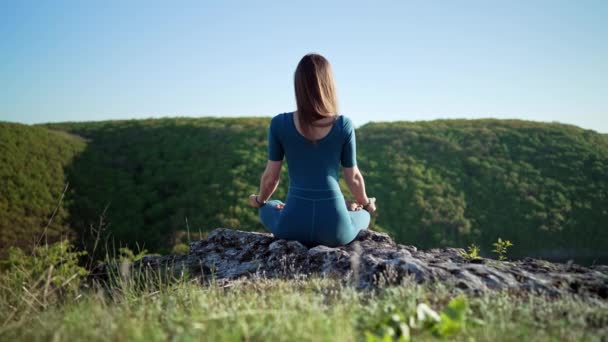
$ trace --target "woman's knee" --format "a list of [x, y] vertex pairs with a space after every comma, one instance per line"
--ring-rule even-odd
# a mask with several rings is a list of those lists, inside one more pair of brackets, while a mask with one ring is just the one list
[[259, 207], [260, 210], [272, 208], [272, 209], [276, 209], [276, 206], [279, 204], [283, 204], [283, 202], [279, 200], [270, 200], [266, 201], [266, 204], [261, 207]]
[[366, 229], [368, 228], [371, 221], [371, 216], [369, 212], [365, 210], [360, 210], [356, 211], [349, 211], [349, 213], [353, 226], [357, 228], [358, 229]]
[[267, 201], [265, 206], [268, 206], [269, 205], [274, 208], [275, 207], [279, 204], [283, 204], [283, 202], [279, 200], [274, 199], [276, 200], [271, 200]]
[[276, 208], [277, 204], [283, 203], [279, 200], [268, 200], [266, 204], [258, 209], [259, 217], [262, 223], [266, 228], [272, 232], [274, 229], [280, 216], [280, 209]]

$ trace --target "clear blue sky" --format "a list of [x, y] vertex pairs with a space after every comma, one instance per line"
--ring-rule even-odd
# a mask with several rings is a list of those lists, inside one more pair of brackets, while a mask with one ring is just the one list
[[327, 56], [334, 68], [341, 112], [352, 117], [357, 126], [369, 121], [492, 117], [564, 122], [608, 133], [608, 1], [353, 1], [102, 1], [46, 1], [2, 0], [0, 4], [0, 120], [28, 123], [178, 116], [270, 116], [295, 109], [293, 73], [300, 58], [310, 51]]

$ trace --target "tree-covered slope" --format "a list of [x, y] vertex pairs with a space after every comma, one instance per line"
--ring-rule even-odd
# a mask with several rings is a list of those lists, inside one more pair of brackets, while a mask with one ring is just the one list
[[608, 247], [608, 140], [605, 135], [568, 125], [541, 123], [513, 120], [440, 120], [417, 123], [397, 122], [368, 124], [360, 129], [360, 154], [364, 171], [368, 170], [367, 176], [370, 192], [378, 197], [382, 211], [378, 220], [391, 229], [398, 240], [413, 242], [424, 247], [443, 245], [465, 245], [473, 241], [487, 247], [499, 237], [511, 239], [515, 244], [513, 251], [518, 255], [569, 256], [598, 255]]
[[[99, 216], [104, 213], [109, 230], [117, 241], [136, 243], [150, 250], [163, 251], [177, 243], [181, 233], [189, 231], [194, 236], [217, 227], [237, 227], [248, 230], [262, 229], [255, 210], [247, 205], [247, 195], [257, 191], [266, 160], [266, 134], [269, 118], [203, 118], [197, 119], [174, 118], [170, 119], [118, 121], [53, 125], [53, 129], [61, 129], [85, 137], [89, 142], [87, 148], [69, 169], [70, 179], [74, 185], [73, 201], [69, 211], [73, 213], [73, 228], [85, 234], [91, 224], [97, 224]], [[283, 181], [275, 196], [285, 196], [287, 177], [285, 166]]]
[[[45, 237], [52, 242], [64, 234], [69, 234], [66, 224], [69, 217], [68, 213], [60, 203], [65, 187], [65, 167], [71, 163], [73, 156], [84, 148], [85, 144], [80, 138], [56, 131], [51, 131], [41, 127], [33, 127], [19, 124], [0, 122], [0, 257], [8, 246], [30, 246], [41, 237], [43, 232], [46, 231]], [[55, 211], [54, 219], [50, 219]]]
[[[509, 120], [483, 120], [441, 120], [426, 122], [372, 122], [357, 129], [358, 163], [365, 177], [368, 195], [376, 197], [379, 209], [375, 225], [389, 231], [398, 241], [417, 245], [424, 248], [444, 245], [463, 246], [473, 242], [482, 245], [483, 251], [489, 252], [491, 243], [499, 236], [514, 241], [513, 255], [573, 256], [599, 256], [608, 246], [608, 136], [568, 125]], [[66, 169], [71, 189], [67, 205], [71, 227], [82, 236], [105, 215], [104, 223], [116, 241], [136, 243], [152, 251], [168, 251], [189, 231], [192, 237], [216, 227], [228, 227], [246, 230], [262, 230], [256, 211], [247, 204], [248, 194], [257, 192], [266, 161], [267, 130], [270, 118], [222, 118], [204, 117], [52, 124], [45, 127], [83, 137], [88, 145]], [[284, 164], [281, 182], [273, 197], [284, 200], [289, 180]], [[341, 181], [344, 193], [350, 198], [346, 185]]]

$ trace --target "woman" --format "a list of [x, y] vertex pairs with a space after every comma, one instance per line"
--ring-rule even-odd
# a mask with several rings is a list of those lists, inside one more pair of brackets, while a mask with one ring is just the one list
[[[368, 228], [370, 221], [370, 214], [376, 211], [375, 198], [368, 198], [365, 191], [364, 179], [357, 166], [355, 130], [350, 118], [338, 114], [335, 88], [331, 66], [323, 56], [316, 54], [307, 54], [300, 61], [295, 71], [294, 80], [297, 111], [278, 114], [272, 118], [268, 133], [268, 162], [262, 178], [259, 195], [250, 195], [249, 199], [252, 206], [258, 208], [261, 222], [277, 238], [299, 241], [309, 247], [321, 244], [333, 247], [347, 244], [354, 240], [360, 230]], [[268, 200], [278, 185], [283, 156], [287, 159], [290, 184], [285, 204], [279, 200]], [[340, 163], [342, 165], [344, 178], [356, 201], [352, 203], [346, 202], [338, 184]]]

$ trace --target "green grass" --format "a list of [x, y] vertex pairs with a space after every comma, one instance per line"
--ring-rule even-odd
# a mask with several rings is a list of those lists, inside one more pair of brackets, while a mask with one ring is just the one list
[[[331, 279], [305, 278], [293, 280], [278, 280], [260, 279], [253, 282], [238, 281], [226, 287], [219, 285], [201, 286], [191, 281], [181, 281], [174, 284], [137, 290], [129, 285], [115, 287], [110, 295], [90, 289], [76, 296], [72, 295], [47, 307], [6, 321], [10, 308], [2, 307], [1, 314], [0, 340], [9, 340], [166, 341], [184, 341], [197, 340], [214, 341], [273, 340], [356, 341], [365, 339], [365, 330], [372, 330], [391, 313], [385, 309], [392, 305], [394, 311], [409, 315], [414, 313], [418, 303], [425, 303], [435, 310], [440, 312], [457, 293], [442, 286], [408, 284], [371, 291], [360, 291]], [[519, 295], [497, 292], [469, 298], [464, 328], [449, 338], [457, 340], [499, 340], [504, 341], [541, 340], [600, 340], [608, 334], [608, 304], [604, 302], [586, 302], [573, 297], [552, 299], [537, 295]], [[436, 339], [427, 329], [412, 330], [412, 340]]]

